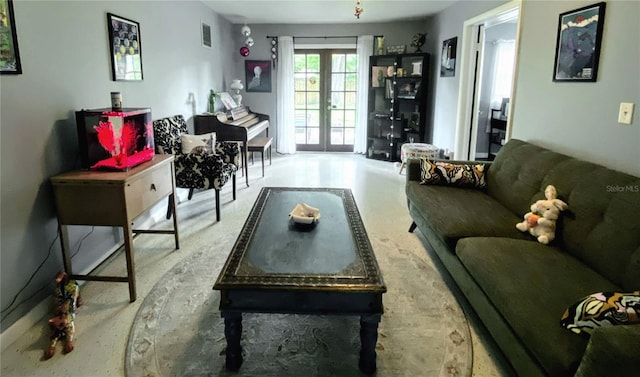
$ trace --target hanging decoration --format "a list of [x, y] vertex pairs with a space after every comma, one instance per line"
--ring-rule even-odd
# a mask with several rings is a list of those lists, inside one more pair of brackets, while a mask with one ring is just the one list
[[361, 15], [364, 9], [361, 6], [361, 0], [356, 0], [355, 14], [354, 14], [359, 20]]
[[274, 69], [276, 68], [277, 58], [278, 58], [277, 49], [278, 39], [277, 37], [273, 37], [271, 41], [271, 52], [272, 64]]
[[241, 35], [246, 38], [245, 39], [243, 46], [240, 48], [239, 52], [241, 56], [245, 57], [249, 56], [250, 52], [249, 46], [251, 48], [254, 44], [254, 40], [251, 36], [250, 38], [251, 32], [251, 28], [245, 23], [245, 24], [241, 29]]

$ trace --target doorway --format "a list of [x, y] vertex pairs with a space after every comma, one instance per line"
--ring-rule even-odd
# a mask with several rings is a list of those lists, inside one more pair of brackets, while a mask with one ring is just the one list
[[491, 160], [506, 141], [510, 138], [512, 121], [511, 110], [515, 102], [515, 72], [517, 65], [517, 50], [521, 1], [514, 0], [465, 22], [463, 30], [460, 89], [454, 153], [455, 159]]
[[295, 120], [295, 127], [296, 149], [300, 151], [317, 151], [352, 152], [355, 139], [357, 91], [357, 58], [356, 51], [351, 49], [327, 50], [318, 50], [296, 49], [294, 54]]

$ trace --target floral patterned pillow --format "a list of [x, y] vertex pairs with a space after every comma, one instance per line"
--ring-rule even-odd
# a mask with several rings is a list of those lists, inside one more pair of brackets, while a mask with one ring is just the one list
[[486, 165], [481, 163], [471, 164], [459, 164], [437, 161], [435, 162], [425, 158], [420, 160], [421, 174], [421, 184], [448, 185], [472, 188], [486, 188], [485, 173], [485, 169]]

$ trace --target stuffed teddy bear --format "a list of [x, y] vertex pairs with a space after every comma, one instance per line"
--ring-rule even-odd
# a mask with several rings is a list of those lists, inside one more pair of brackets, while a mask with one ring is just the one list
[[543, 244], [547, 244], [555, 238], [556, 220], [558, 219], [560, 212], [567, 209], [569, 205], [557, 198], [557, 191], [553, 185], [548, 185], [545, 190], [545, 194], [546, 200], [539, 200], [531, 205], [531, 212], [524, 214], [524, 221], [516, 224], [516, 228], [523, 232], [527, 231], [532, 235], [537, 238], [537, 241]]

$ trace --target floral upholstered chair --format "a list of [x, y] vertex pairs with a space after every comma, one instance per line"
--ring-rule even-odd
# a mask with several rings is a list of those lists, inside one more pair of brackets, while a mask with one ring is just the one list
[[[170, 117], [164, 118], [153, 121], [154, 139], [157, 154], [173, 154], [175, 158], [175, 170], [176, 186], [189, 189], [188, 199], [190, 200], [195, 189], [215, 189], [216, 220], [220, 222], [220, 198], [219, 193], [223, 186], [231, 179], [233, 186], [233, 200], [236, 200], [236, 173], [240, 158], [240, 150], [237, 143], [215, 141], [215, 134], [199, 135], [189, 135], [186, 122], [182, 115], [177, 115]], [[170, 204], [167, 214], [167, 219], [171, 217]]]

